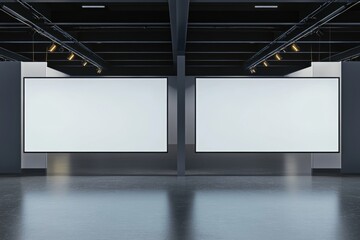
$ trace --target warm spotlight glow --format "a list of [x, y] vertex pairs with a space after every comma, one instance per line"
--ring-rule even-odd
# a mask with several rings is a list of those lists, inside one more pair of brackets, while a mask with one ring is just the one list
[[279, 61], [283, 60], [282, 59], [282, 56], [278, 53], [276, 54], [275, 55], [275, 59]]
[[291, 46], [291, 49], [296, 52], [299, 52], [300, 51], [300, 47], [295, 43], [294, 42]]
[[269, 63], [266, 61], [264, 61], [263, 64], [266, 68], [267, 67], [269, 66]]
[[57, 46], [54, 42], [48, 49], [49, 52], [54, 52], [57, 48]]
[[251, 68], [250, 71], [251, 74], [255, 74], [256, 73], [256, 69], [255, 68]]
[[75, 58], [75, 54], [74, 53], [70, 53], [68, 57], [66, 58], [70, 61], [73, 60]]
[[98, 68], [97, 71], [98, 74], [101, 74], [102, 73], [102, 69], [100, 68]]
[[87, 66], [88, 62], [84, 60], [82, 63], [83, 68], [84, 67]]

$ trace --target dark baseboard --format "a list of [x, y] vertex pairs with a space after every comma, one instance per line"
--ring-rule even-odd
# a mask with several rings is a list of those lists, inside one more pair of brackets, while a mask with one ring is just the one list
[[23, 176], [45, 176], [47, 172], [46, 169], [22, 169], [21, 174]]
[[21, 173], [15, 173], [17, 172], [13, 173], [0, 173], [0, 177], [7, 177], [12, 176], [16, 177], [21, 176]]
[[341, 169], [312, 169], [312, 175], [315, 176], [340, 176], [341, 174]]

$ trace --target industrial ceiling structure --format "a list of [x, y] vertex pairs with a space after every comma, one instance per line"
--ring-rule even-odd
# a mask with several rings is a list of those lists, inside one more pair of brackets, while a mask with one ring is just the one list
[[177, 56], [185, 56], [185, 75], [195, 76], [255, 75], [283, 75], [310, 66], [312, 61], [357, 61], [360, 54], [360, 4], [356, 1], [276, 1], [208, 0], [111, 0], [104, 1], [58, 0], [53, 1], [35, 0], [22, 1], [4, 0], [0, 2], [0, 59], [7, 61], [46, 61], [50, 67], [72, 75], [141, 75], [145, 76], [164, 75], [177, 75]]

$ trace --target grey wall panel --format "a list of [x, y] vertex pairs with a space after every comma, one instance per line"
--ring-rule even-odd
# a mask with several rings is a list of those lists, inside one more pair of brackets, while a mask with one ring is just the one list
[[47, 171], [48, 175], [176, 175], [176, 165], [177, 149], [176, 142], [177, 126], [176, 115], [177, 111], [176, 90], [176, 77], [168, 77], [168, 140], [169, 144], [167, 153], [48, 153], [47, 162]]
[[[339, 77], [341, 82], [341, 62], [312, 62], [312, 66], [295, 72], [286, 76], [288, 77]], [[341, 169], [341, 148], [339, 153], [312, 153], [312, 169]], [[341, 105], [340, 107], [340, 115], [341, 113]], [[340, 138], [341, 136], [341, 128], [340, 130]], [[341, 89], [341, 83], [340, 86]], [[340, 141], [341, 143], [341, 138]]]
[[[341, 169], [341, 148], [339, 153], [314, 153], [312, 159], [312, 169]], [[313, 62], [312, 67], [313, 77], [340, 77], [340, 90], [341, 88], [341, 62]], [[341, 92], [340, 94], [340, 115], [341, 113]], [[340, 139], [341, 137], [341, 128], [340, 130]], [[341, 118], [340, 123], [341, 125]], [[341, 145], [341, 138], [340, 143]]]
[[1, 62], [0, 65], [0, 173], [8, 174], [15, 173], [20, 173], [21, 169], [21, 83], [20, 79], [21, 69], [19, 62]]
[[[47, 63], [45, 62], [21, 62], [21, 76], [22, 94], [23, 92], [23, 82], [24, 84], [23, 78], [26, 77], [46, 77], [47, 75]], [[24, 169], [46, 169], [47, 154], [45, 153], [24, 153], [23, 148], [24, 150], [24, 146], [22, 146], [22, 163], [21, 168]], [[21, 114], [23, 114], [23, 105], [22, 108]], [[24, 129], [23, 129], [22, 130], [22, 136], [23, 138], [23, 133]], [[22, 123], [22, 128], [24, 126], [23, 122]], [[24, 103], [23, 99], [22, 101], [22, 105]], [[23, 121], [23, 117], [22, 115], [21, 122], [22, 120]], [[24, 142], [22, 138], [22, 145], [23, 143]], [[23, 93], [21, 97], [23, 98]], [[49, 74], [52, 75], [54, 74]]]
[[343, 62], [342, 65], [342, 173], [349, 174], [360, 174], [360, 80], [360, 62]]
[[187, 174], [190, 175], [280, 175], [311, 175], [311, 155], [308, 153], [195, 153], [195, 145], [189, 144], [187, 147]]
[[168, 147], [168, 153], [48, 153], [47, 172], [48, 175], [176, 175], [176, 145], [170, 144]]
[[251, 153], [195, 153], [195, 77], [186, 77], [186, 149], [187, 153], [186, 170], [187, 175], [272, 175], [311, 175], [311, 153]]
[[[195, 77], [186, 77], [185, 85], [186, 89], [185, 95], [186, 101], [186, 129], [186, 175], [311, 175], [311, 154], [266, 154], [262, 153], [252, 154], [237, 153], [233, 154], [225, 153], [195, 153], [194, 143], [195, 131], [195, 90], [194, 85], [195, 81]], [[111, 154], [105, 154], [101, 153], [97, 154], [48, 154], [48, 174], [81, 175], [153, 175], [176, 174], [177, 140], [177, 109], [176, 78], [169, 77], [168, 107], [169, 121], [168, 126], [169, 142], [168, 153], [163, 153], [125, 154], [121, 153]]]

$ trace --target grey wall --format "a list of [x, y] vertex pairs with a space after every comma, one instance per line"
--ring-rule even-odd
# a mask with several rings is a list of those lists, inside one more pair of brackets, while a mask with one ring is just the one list
[[19, 62], [4, 62], [0, 64], [0, 173], [8, 174], [21, 172], [21, 84], [20, 79], [21, 67]]
[[[23, 92], [23, 78], [26, 77], [46, 77], [47, 62], [21, 62], [21, 78], [18, 80], [21, 81], [21, 91]], [[21, 168], [24, 169], [46, 169], [46, 153], [24, 153], [23, 150], [23, 145], [22, 147], [22, 153]], [[23, 121], [23, 115], [20, 120]], [[22, 130], [22, 137], [23, 135], [23, 128]], [[21, 111], [21, 114], [23, 114], [23, 111]], [[23, 104], [23, 100], [22, 99], [22, 104]], [[21, 95], [23, 98], [23, 94]], [[21, 141], [22, 143], [23, 144], [23, 141]], [[23, 123], [22, 126], [23, 127]]]
[[311, 175], [311, 153], [195, 153], [195, 77], [186, 77], [186, 154], [186, 170], [188, 175], [210, 175], [214, 174], [223, 175]]
[[349, 174], [360, 174], [360, 62], [343, 62], [342, 65], [342, 173]]
[[[312, 169], [341, 169], [341, 146], [339, 153], [314, 153], [312, 159]], [[342, 82], [341, 74], [341, 62], [313, 62], [312, 65], [313, 77], [340, 77], [340, 90], [341, 88], [341, 80]], [[341, 93], [340, 95], [340, 116], [341, 114]], [[341, 127], [340, 129], [340, 146], [341, 144]]]
[[[169, 77], [168, 100], [168, 136], [169, 140], [168, 153], [115, 153], [104, 153], [88, 154], [84, 153], [70, 154], [47, 154], [47, 168], [48, 174], [99, 175], [133, 175], [176, 174], [177, 146], [177, 108], [176, 77]], [[264, 175], [309, 175], [311, 170], [311, 154], [282, 154], [276, 153], [272, 154], [260, 153], [256, 154], [226, 153], [195, 153], [195, 147], [194, 143], [195, 137], [195, 77], [186, 77], [186, 136], [186, 169], [188, 174], [251, 175], [257, 174]], [[4, 81], [1, 82], [1, 113], [6, 113], [10, 111], [11, 118], [1, 119], [2, 132], [6, 133], [1, 135], [1, 154], [0, 171], [4, 170], [16, 172], [20, 172], [20, 140], [21, 80], [20, 63], [1, 63], [0, 68]], [[29, 156], [24, 158], [24, 167], [30, 168], [43, 166], [44, 159], [42, 154], [41, 156]], [[13, 146], [12, 156], [9, 155], [8, 143], [11, 139]], [[11, 105], [3, 103], [12, 98]], [[9, 119], [16, 119], [9, 123]], [[4, 89], [12, 89], [10, 91]]]
[[176, 175], [177, 135], [177, 106], [176, 83], [176, 77], [168, 77], [168, 144], [168, 153], [73, 153], [69, 154], [65, 153], [47, 153], [47, 173], [51, 175]]
[[[311, 67], [306, 68], [287, 75], [287, 77], [340, 77], [340, 88], [341, 86], [341, 62], [313, 62]], [[312, 156], [312, 169], [341, 169], [341, 153], [313, 153]], [[341, 105], [340, 107], [340, 115], [341, 113]], [[340, 134], [341, 136], [341, 129]], [[340, 151], [341, 152], [341, 148]]]
[[[186, 175], [248, 175], [311, 175], [311, 154], [288, 154], [276, 153], [272, 154], [260, 153], [256, 154], [228, 153], [195, 153], [195, 81], [195, 77], [186, 77], [186, 129]], [[168, 111], [169, 127], [168, 131], [169, 142], [168, 153], [147, 153], [131, 154], [127, 153], [105, 154], [106, 153], [88, 154], [81, 153], [75, 154], [48, 154], [48, 174], [99, 175], [145, 175], [163, 174], [176, 175], [177, 147], [177, 108], [176, 77], [169, 77], [168, 100]]]
[[[68, 75], [48, 67], [46, 62], [21, 62], [21, 91], [23, 91], [23, 78], [26, 77], [67, 77]], [[46, 169], [47, 165], [47, 153], [24, 153], [22, 145], [22, 152], [21, 169]], [[23, 116], [22, 116], [20, 121], [23, 121]], [[23, 128], [22, 131], [23, 133]], [[23, 109], [23, 105], [22, 108]]]

